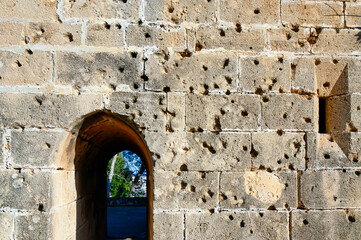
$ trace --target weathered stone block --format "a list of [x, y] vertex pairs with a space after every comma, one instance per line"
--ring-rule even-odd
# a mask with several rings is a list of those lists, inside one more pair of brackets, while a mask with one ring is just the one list
[[205, 53], [201, 52], [197, 53], [180, 52], [172, 54], [165, 52], [152, 55], [146, 63], [145, 69], [145, 73], [149, 79], [146, 83], [146, 88], [153, 90], [161, 90], [167, 87], [174, 91], [196, 91], [201, 93], [211, 91], [222, 91], [231, 90], [235, 91], [237, 88], [237, 58], [236, 54], [230, 53]]
[[200, 26], [196, 32], [196, 37], [197, 41], [196, 46], [196, 50], [207, 49], [215, 49], [222, 48], [228, 50], [254, 51], [258, 52], [263, 51], [266, 45], [265, 36], [265, 31], [258, 29], [243, 29], [239, 27], [231, 28], [217, 28], [205, 26]]
[[242, 212], [240, 213], [224, 212], [214, 214], [200, 213], [191, 213], [186, 215], [186, 238], [190, 240], [207, 239], [273, 239], [277, 240], [284, 239], [284, 240], [288, 239], [288, 232], [287, 213], [268, 211], [263, 212]]
[[124, 28], [120, 23], [110, 24], [106, 22], [102, 23], [93, 23], [88, 25], [87, 30], [87, 35], [86, 44], [90, 46], [113, 47], [123, 47], [124, 45], [124, 39], [123, 28]]
[[[52, 173], [52, 178], [51, 187], [52, 195], [53, 199], [52, 204], [53, 207], [57, 207], [71, 203], [76, 203], [77, 198], [79, 197], [80, 193], [77, 193], [76, 183], [80, 180], [76, 179], [76, 172], [74, 171], [58, 170]], [[71, 207], [73, 206], [69, 206], [67, 207]]]
[[51, 239], [50, 217], [49, 214], [45, 213], [26, 213], [24, 214], [18, 214], [15, 218], [15, 239], [22, 239], [26, 240], [39, 239]]
[[168, 131], [183, 131], [185, 128], [185, 109], [186, 105], [185, 100], [185, 94], [181, 93], [174, 93], [171, 92], [167, 93], [167, 123]]
[[1, 177], [0, 182], [2, 187], [0, 190], [0, 207], [7, 207], [25, 210], [48, 211], [52, 204], [50, 196], [50, 185], [45, 183], [50, 183], [50, 172], [42, 172], [38, 170], [24, 170], [18, 171], [12, 170], [10, 171], [4, 171], [0, 172]]
[[311, 58], [307, 58], [302, 57], [293, 59], [292, 64], [292, 69], [293, 75], [292, 84], [293, 90], [301, 92], [316, 93], [315, 74], [315, 59]]
[[234, 0], [220, 0], [220, 19], [224, 21], [246, 24], [277, 24], [280, 20], [280, 6], [279, 1], [275, 0], [255, 0], [257, 1], [245, 0], [240, 1]]
[[41, 85], [51, 80], [53, 72], [52, 54], [48, 52], [27, 50], [24, 53], [20, 52], [0, 51], [0, 81], [2, 86], [25, 85]]
[[85, 53], [81, 54], [66, 52], [59, 52], [56, 57], [57, 75], [57, 82], [61, 84], [69, 84], [77, 88], [88, 86], [107, 87], [113, 90], [120, 86], [124, 85], [128, 88], [133, 89], [137, 89], [141, 86], [140, 71], [140, 54], [123, 52], [119, 53], [108, 53], [104, 52], [92, 53]]
[[24, 26], [25, 42], [31, 45], [38, 44], [61, 45], [80, 45], [81, 41], [81, 24], [51, 23], [30, 23]]
[[141, 2], [140, 0], [114, 1], [110, 0], [102, 1], [98, 1], [94, 0], [86, 1], [83, 0], [79, 1], [65, 0], [63, 4], [62, 12], [62, 16], [66, 18], [84, 18], [92, 20], [97, 19], [114, 18], [135, 21], [139, 20], [139, 10]]
[[306, 144], [304, 140], [305, 135], [302, 133], [268, 133], [256, 133], [252, 134], [253, 154], [252, 162], [254, 167], [258, 168], [262, 166], [266, 168], [277, 169], [292, 169], [304, 169], [305, 165], [306, 149]]
[[268, 29], [270, 45], [271, 49], [275, 51], [281, 51], [296, 52], [305, 53], [310, 51], [310, 45], [307, 40], [309, 36], [309, 29], [305, 28], [294, 27], [292, 28], [280, 28]]
[[[52, 228], [52, 235], [54, 240], [59, 240], [63, 239], [70, 240], [76, 239], [76, 237], [75, 236], [71, 237], [76, 233], [77, 228], [80, 224], [81, 223], [77, 222], [77, 217], [79, 217], [79, 213], [76, 208], [78, 203], [75, 201], [72, 203], [55, 208], [52, 212], [50, 222], [51, 220], [51, 225], [55, 227]], [[66, 229], [66, 231], [63, 230]]]
[[247, 171], [243, 173], [238, 172], [236, 173], [222, 173], [220, 180], [221, 184], [220, 189], [220, 206], [225, 209], [252, 208], [259, 208], [266, 209], [270, 207], [275, 208], [297, 208], [297, 199], [296, 172], [286, 172], [272, 173], [265, 171]]
[[[347, 74], [348, 88], [348, 92], [351, 93], [360, 93], [361, 91], [361, 81], [359, 76], [361, 76], [361, 58], [347, 58], [343, 59], [340, 59], [342, 63], [342, 61], [343, 61], [347, 63]], [[361, 35], [360, 37], [360, 42], [361, 40]]]
[[22, 28], [23, 28], [22, 24], [10, 22], [0, 22], [0, 46], [2, 47], [6, 46], [5, 47], [13, 45], [24, 45], [25, 43], [22, 36]]
[[355, 29], [342, 29], [338, 31], [334, 29], [323, 29], [321, 33], [318, 35], [317, 40], [312, 49], [312, 51], [316, 53], [331, 54], [357, 54], [360, 50], [360, 39], [359, 35], [360, 31]]
[[185, 49], [185, 31], [182, 29], [174, 30], [176, 29], [166, 29], [147, 26], [129, 25], [126, 31], [126, 44], [129, 46], [135, 46], [139, 47], [150, 46], [154, 46], [162, 49], [170, 47]]
[[[361, 20], [360, 16], [361, 8], [361, 2], [360, 2], [356, 0], [354, 1], [347, 2], [345, 3], [346, 5], [345, 20], [348, 27], [360, 27], [361, 25]], [[361, 38], [361, 37], [359, 34], [360, 38]]]
[[332, 239], [336, 240], [347, 239], [355, 239], [359, 238], [360, 234], [361, 222], [361, 212], [358, 210], [333, 210], [331, 211], [294, 211], [292, 214], [292, 239], [298, 240], [305, 239]]
[[251, 168], [251, 153], [250, 134], [236, 133], [222, 133], [218, 134], [214, 133], [187, 133], [187, 138], [186, 165], [188, 170], [209, 171], [219, 170], [220, 171], [240, 171]]
[[282, 22], [287, 24], [294, 25], [309, 26], [320, 25], [336, 27], [340, 27], [343, 26], [342, 18], [343, 14], [343, 4], [336, 2], [330, 2], [326, 4], [312, 1], [307, 2], [300, 0], [290, 2], [283, 0], [281, 8], [282, 10]]
[[218, 198], [218, 173], [214, 172], [197, 172], [183, 171], [179, 173], [173, 172], [158, 172], [154, 177], [154, 209], [170, 209], [174, 210], [185, 209], [213, 209], [217, 206]]
[[113, 93], [110, 97], [110, 110], [121, 115], [126, 115], [130, 117], [130, 119], [136, 123], [140, 129], [155, 130], [165, 130], [166, 128], [167, 109], [166, 94], [160, 93], [120, 93]]
[[361, 202], [360, 198], [361, 190], [359, 187], [361, 183], [360, 171], [356, 170], [345, 171], [334, 170], [336, 171], [306, 171], [301, 176], [301, 202], [308, 208], [324, 209], [333, 208], [351, 208], [360, 206]]
[[184, 22], [205, 23], [210, 23], [216, 21], [216, 1], [196, 1], [188, 0], [182, 1], [160, 0], [150, 0], [146, 2], [145, 9], [145, 19], [148, 21], [163, 21], [172, 23], [176, 24], [180, 24]]
[[281, 94], [276, 95], [267, 95], [262, 98], [262, 109], [263, 127], [267, 129], [286, 129], [309, 130], [314, 130], [316, 126], [315, 112], [316, 98], [311, 96], [291, 94], [292, 95]]
[[8, 240], [13, 239], [14, 220], [14, 213], [6, 211], [1, 211], [0, 214], [0, 225], [2, 226], [0, 230], [0, 235], [3, 240]]
[[291, 65], [289, 59], [282, 56], [274, 57], [249, 57], [241, 58], [241, 68], [240, 83], [242, 90], [246, 91], [259, 92], [290, 92], [291, 69]]
[[0, 14], [1, 18], [9, 20], [16, 20], [20, 19], [25, 20], [48, 20], [57, 21], [57, 16], [56, 12], [57, 6], [57, 0], [44, 0], [40, 1], [36, 0], [5, 0], [0, 2]]
[[67, 95], [45, 94], [27, 94], [3, 93], [0, 96], [0, 117], [2, 125], [15, 127], [20, 126], [26, 127], [37, 126], [46, 126], [63, 127], [68, 128], [74, 124], [74, 122], [84, 115], [102, 108], [102, 95], [98, 94]]
[[[255, 95], [239, 95], [235, 94], [227, 95], [200, 95], [190, 94], [187, 96], [186, 121], [187, 129], [193, 131], [200, 131], [201, 129], [205, 129], [213, 131], [218, 131], [228, 129], [255, 130], [258, 129], [258, 119], [260, 115], [261, 107], [260, 109], [259, 97]], [[198, 111], [201, 109], [207, 109], [207, 114], [202, 114]]]
[[183, 236], [183, 214], [175, 213], [158, 213], [153, 215], [153, 237], [154, 239], [165, 240], [172, 239], [176, 240], [180, 240], [184, 239]]

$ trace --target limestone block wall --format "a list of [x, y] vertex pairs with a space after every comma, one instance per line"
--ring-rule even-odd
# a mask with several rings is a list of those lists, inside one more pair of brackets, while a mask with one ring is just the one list
[[[0, 239], [92, 239], [90, 222], [83, 219], [82, 206], [89, 210], [97, 206], [87, 205], [88, 195], [80, 195], [76, 176], [81, 169], [75, 167], [75, 144], [84, 119], [94, 113], [104, 112], [125, 117], [140, 131], [149, 149], [153, 164], [153, 239], [189, 240], [194, 239], [358, 239], [361, 233], [361, 4], [358, 0], [327, 1], [297, 0], [33, 0], [1, 0], [0, 5], [0, 213]], [[95, 143], [84, 146], [85, 153], [102, 152]]]

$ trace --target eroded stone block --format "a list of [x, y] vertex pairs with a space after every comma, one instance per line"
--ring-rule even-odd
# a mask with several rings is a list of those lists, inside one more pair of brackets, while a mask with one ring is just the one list
[[13, 213], [6, 211], [1, 211], [0, 214], [0, 223], [2, 227], [1, 227], [0, 231], [0, 235], [3, 240], [8, 240], [12, 239], [12, 237], [14, 226], [14, 213]]
[[298, 52], [305, 53], [310, 51], [310, 45], [307, 40], [309, 36], [309, 29], [305, 28], [295, 27], [289, 28], [280, 28], [268, 29], [271, 49], [275, 51], [279, 51]]
[[317, 40], [312, 49], [314, 53], [343, 54], [352, 54], [356, 53], [360, 51], [360, 39], [359, 35], [360, 31], [355, 29], [342, 29], [338, 31], [334, 29], [323, 29], [321, 33], [318, 35]]
[[302, 57], [293, 59], [292, 64], [293, 77], [292, 82], [292, 86], [295, 91], [303, 92], [316, 93], [315, 78], [315, 60], [312, 58], [300, 58]]
[[183, 214], [175, 213], [158, 213], [153, 215], [153, 238], [155, 239], [164, 240], [171, 239], [178, 240], [182, 240], [183, 238]]
[[18, 23], [8, 22], [1, 22], [0, 25], [0, 46], [5, 47], [3, 46], [20, 45], [24, 45], [25, 43], [23, 39], [22, 33], [23, 25]]
[[[357, 0], [356, 1], [352, 1], [345, 3], [346, 5], [345, 20], [347, 24], [347, 26], [352, 27], [360, 27], [361, 25], [361, 20], [360, 16], [361, 8], [361, 2], [357, 2]], [[361, 39], [361, 36], [360, 37]]]
[[41, 1], [35, 0], [5, 0], [0, 2], [0, 14], [1, 18], [9, 20], [16, 20], [20, 19], [27, 20], [33, 20], [37, 21], [46, 20], [57, 21], [57, 16], [56, 12], [57, 8], [57, 0], [45, 0]]
[[123, 47], [124, 45], [123, 39], [124, 37], [123, 31], [124, 25], [123, 27], [120, 23], [110, 24], [106, 22], [102, 22], [104, 23], [93, 23], [88, 25], [87, 31], [87, 35], [86, 44], [90, 46], [111, 47]]
[[16, 239], [47, 239], [51, 238], [50, 217], [48, 213], [28, 213], [24, 214], [18, 214], [15, 218], [15, 234], [14, 234]]
[[174, 93], [171, 92], [167, 93], [167, 124], [168, 131], [183, 131], [185, 128], [185, 109], [186, 105], [185, 100], [185, 95], [182, 93]]
[[297, 201], [296, 172], [288, 172], [272, 173], [265, 171], [247, 171], [243, 173], [238, 172], [236, 173], [222, 173], [220, 181], [221, 182], [220, 191], [220, 206], [225, 209], [246, 208], [244, 209], [255, 208], [259, 208], [266, 209], [270, 207], [273, 208], [292, 208], [297, 207]]

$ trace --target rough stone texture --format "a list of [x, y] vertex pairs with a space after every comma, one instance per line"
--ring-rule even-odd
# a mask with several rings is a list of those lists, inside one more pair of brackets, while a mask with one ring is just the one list
[[185, 95], [181, 93], [167, 93], [167, 127], [168, 131], [183, 131], [185, 128]]
[[41, 85], [51, 80], [53, 72], [53, 64], [52, 59], [53, 57], [51, 53], [42, 51], [34, 51], [27, 49], [28, 50], [14, 52], [10, 51], [0, 51], [0, 81], [2, 86], [27, 85], [25, 84], [34, 85]]
[[153, 225], [154, 229], [154, 236], [153, 234], [154, 239], [164, 240], [171, 239], [178, 240], [182, 240], [183, 238], [183, 214], [173, 213], [160, 213], [154, 215], [154, 221]]
[[306, 144], [304, 140], [304, 134], [296, 133], [256, 133], [252, 135], [253, 156], [252, 161], [254, 167], [258, 168], [262, 167], [274, 169], [280, 169], [284, 170], [289, 169], [304, 169], [305, 165], [305, 152]]
[[[213, 131], [218, 131], [226, 129], [232, 129], [253, 130], [258, 129], [258, 120], [260, 113], [259, 97], [255, 95], [239, 95], [235, 94], [227, 95], [208, 95], [200, 96], [202, 95], [189, 94], [187, 97], [187, 107], [186, 105], [187, 116], [186, 121], [187, 129], [191, 131], [200, 131], [201, 129], [205, 129]], [[199, 114], [199, 109], [206, 109], [209, 111], [207, 115]]]
[[264, 212], [245, 212], [239, 213], [225, 212], [214, 214], [201, 213], [199, 214], [186, 214], [186, 233], [187, 239], [227, 239], [234, 240], [242, 238], [243, 239], [288, 239], [288, 232], [287, 213], [275, 213], [271, 211], [266, 211]]
[[49, 214], [45, 213], [32, 213], [26, 215], [18, 214], [15, 218], [15, 238], [18, 239], [46, 239], [51, 238], [49, 226], [50, 226], [49, 219], [50, 219]]
[[271, 173], [264, 171], [247, 171], [243, 173], [222, 173], [220, 180], [220, 206], [225, 209], [236, 209], [240, 208], [244, 209], [255, 208], [259, 208], [266, 209], [270, 207], [270, 209], [277, 208], [284, 208], [288, 209], [290, 207], [294, 208], [297, 207], [297, 201], [296, 172], [289, 172]]
[[330, 211], [294, 211], [292, 214], [292, 239], [333, 239], [337, 240], [346, 239], [356, 239], [359, 237], [360, 222], [361, 214], [359, 210], [334, 210]]
[[124, 35], [123, 31], [124, 27], [121, 23], [110, 24], [106, 22], [102, 22], [104, 23], [92, 23], [87, 26], [87, 35], [86, 44], [90, 46], [113, 47], [123, 47], [124, 45]]
[[288, 58], [284, 58], [281, 54], [280, 56], [270, 57], [253, 57], [241, 58], [240, 63], [241, 72], [240, 77], [240, 85], [243, 91], [260, 92], [290, 92], [291, 65]]
[[237, 57], [235, 54], [207, 53], [201, 53], [190, 54], [186, 51], [170, 54], [164, 51], [153, 55], [145, 64], [145, 75], [149, 78], [146, 84], [146, 88], [150, 90], [162, 90], [167, 87], [172, 91], [195, 91], [201, 93], [212, 91], [222, 91], [231, 90], [235, 91], [237, 88], [237, 78], [238, 80], [237, 70], [238, 66], [237, 61]]
[[49, 20], [56, 21], [57, 17], [56, 13], [57, 1], [53, 0], [44, 0], [40, 1], [36, 0], [4, 0], [0, 2], [0, 17], [9, 20], [16, 20], [20, 19], [25, 20], [35, 20], [33, 21]]
[[292, 27], [294, 28], [273, 28], [268, 30], [270, 42], [270, 48], [274, 51], [282, 51], [295, 52], [306, 53], [310, 51], [310, 45], [307, 40], [309, 36], [309, 28]]
[[360, 52], [360, 31], [355, 29], [342, 29], [337, 32], [333, 29], [324, 29], [317, 37], [317, 41], [312, 48], [315, 53], [339, 54], [357, 54], [357, 52]]
[[346, 3], [346, 10], [345, 14], [346, 18], [345, 20], [347, 24], [347, 26], [352, 27], [359, 27], [361, 24], [360, 14], [361, 10], [361, 4], [360, 2], [356, 0], [357, 1], [351, 1]]
[[293, 94], [291, 95], [267, 95], [262, 98], [262, 107], [263, 127], [266, 129], [276, 129], [274, 130], [284, 129], [313, 130], [316, 125], [315, 121], [315, 112], [314, 114], [315, 102], [316, 102], [314, 97], [305, 95], [297, 95]]
[[292, 62], [292, 69], [293, 73], [292, 86], [294, 91], [307, 92], [312, 93], [316, 93], [316, 87], [314, 82], [315, 80], [315, 60], [312, 58], [295, 58]]
[[5, 22], [0, 22], [0, 45], [1, 47], [15, 45], [24, 45], [25, 43], [22, 36], [22, 28], [23, 28], [22, 24]]
[[2, 236], [2, 239], [7, 240], [13, 239], [12, 238], [12, 234], [14, 227], [14, 213], [13, 213], [6, 211], [1, 211], [0, 214], [0, 223], [2, 227], [0, 231], [0, 236]]
[[180, 24], [184, 22], [205, 23], [210, 23], [216, 21], [216, 1], [205, 1], [207, 0], [199, 1], [185, 0], [181, 1], [161, 0], [147, 0], [145, 7], [145, 19], [148, 21], [162, 21], [176, 24]]
[[361, 179], [360, 172], [359, 170], [339, 171], [306, 171], [301, 176], [301, 202], [308, 208], [317, 209], [340, 208], [351, 208], [360, 206], [360, 199], [358, 196], [361, 192], [359, 187]]

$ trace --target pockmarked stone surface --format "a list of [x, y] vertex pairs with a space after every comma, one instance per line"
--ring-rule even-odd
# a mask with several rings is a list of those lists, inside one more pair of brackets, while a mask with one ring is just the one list
[[157, 239], [164, 239], [171, 238], [175, 240], [179, 240], [183, 239], [183, 221], [184, 223], [183, 217], [184, 219], [183, 214], [175, 213], [177, 214], [171, 213], [160, 213], [154, 215], [154, 238]]

